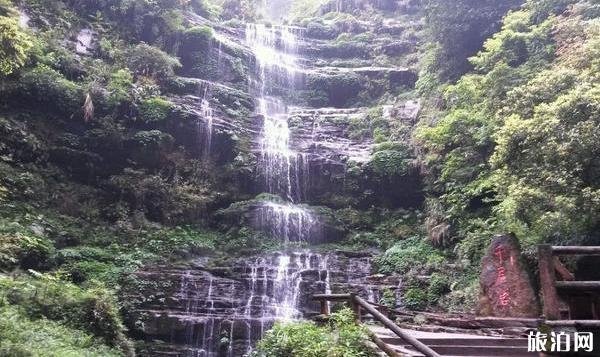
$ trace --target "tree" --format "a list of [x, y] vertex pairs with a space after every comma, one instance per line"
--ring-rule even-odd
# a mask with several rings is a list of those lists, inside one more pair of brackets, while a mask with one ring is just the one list
[[17, 20], [13, 18], [5, 16], [0, 16], [0, 76], [5, 76], [10, 74], [22, 67], [25, 64], [28, 57], [28, 53], [33, 44], [29, 36], [24, 32], [20, 28]]
[[469, 71], [472, 67], [467, 59], [480, 51], [483, 41], [499, 29], [503, 17], [509, 10], [517, 7], [522, 4], [523, 0], [507, 0], [503, 1], [491, 0], [426, 0], [426, 20], [432, 40], [438, 45], [434, 48], [435, 54], [429, 69], [437, 73], [441, 81], [454, 81], [463, 74]]

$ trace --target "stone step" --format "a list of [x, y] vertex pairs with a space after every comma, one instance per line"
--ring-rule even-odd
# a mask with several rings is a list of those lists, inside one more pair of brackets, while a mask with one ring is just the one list
[[[447, 357], [498, 357], [529, 357], [538, 356], [538, 354], [534, 352], [528, 352], [526, 347], [492, 347], [461, 345], [454, 345], [450, 346], [428, 346], [433, 350], [442, 356]], [[414, 350], [412, 346], [406, 345], [401, 346], [392, 346], [397, 352], [417, 357], [423, 355]]]
[[[527, 339], [523, 338], [484, 338], [453, 339], [439, 338], [421, 338], [418, 340], [429, 346], [465, 346], [463, 345], [472, 346], [495, 347], [522, 347], [527, 348]], [[407, 343], [400, 338], [388, 337], [384, 337], [380, 339], [386, 343], [392, 345], [404, 345]]]

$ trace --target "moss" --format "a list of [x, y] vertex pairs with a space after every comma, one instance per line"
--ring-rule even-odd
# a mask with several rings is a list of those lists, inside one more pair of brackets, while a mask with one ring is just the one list
[[307, 79], [307, 89], [304, 93], [311, 96], [306, 100], [314, 101], [326, 93], [328, 101], [327, 104], [336, 107], [344, 107], [355, 101], [362, 88], [362, 80], [356, 73], [345, 73], [341, 74], [329, 75], [310, 74]]

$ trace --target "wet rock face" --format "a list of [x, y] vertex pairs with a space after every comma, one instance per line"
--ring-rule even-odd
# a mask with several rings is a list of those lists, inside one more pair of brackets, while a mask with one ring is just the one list
[[79, 31], [76, 37], [75, 44], [75, 52], [80, 55], [91, 55], [96, 48], [97, 44], [97, 34], [93, 30], [85, 28]]
[[483, 257], [481, 267], [480, 288], [479, 314], [487, 316], [512, 317], [538, 317], [539, 305], [530, 278], [522, 261], [520, 245], [516, 237], [512, 234], [498, 235], [494, 237], [486, 255]]
[[187, 267], [156, 267], [136, 273], [139, 289], [131, 292], [127, 302], [131, 305], [128, 322], [133, 333], [145, 341], [139, 352], [145, 356], [175, 355], [180, 356], [241, 356], [251, 350], [255, 343], [275, 322], [312, 316], [318, 313], [319, 305], [310, 299], [314, 293], [343, 293], [354, 292], [371, 301], [378, 301], [382, 288], [394, 289], [397, 284], [369, 280], [371, 265], [369, 256], [347, 256], [342, 253], [319, 254], [306, 252], [297, 252], [288, 254], [279, 253], [237, 260], [216, 268], [208, 259], [201, 259]]

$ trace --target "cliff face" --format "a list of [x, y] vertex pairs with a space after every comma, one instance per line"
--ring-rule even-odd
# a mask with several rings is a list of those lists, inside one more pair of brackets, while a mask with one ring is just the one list
[[[312, 316], [317, 308], [310, 298], [313, 293], [354, 291], [375, 302], [385, 293], [393, 297], [398, 280], [370, 281], [372, 256], [389, 245], [390, 238], [415, 232], [415, 212], [422, 204], [421, 182], [409, 136], [421, 107], [414, 95], [421, 26], [418, 1], [340, 1], [324, 4], [313, 14], [304, 14], [285, 25], [261, 25], [253, 11], [240, 11], [240, 18], [232, 18], [232, 4], [225, 4], [219, 17], [206, 4], [139, 1], [91, 4], [77, 1], [42, 3], [32, 0], [11, 7], [7, 17], [22, 19], [15, 29], [28, 40], [29, 60], [2, 78], [0, 128], [2, 132], [0, 197], [3, 213], [20, 228], [8, 228], [7, 255], [0, 256], [2, 270], [33, 269], [44, 273], [60, 272], [62, 278], [85, 289], [97, 283], [115, 294], [123, 308], [130, 337], [141, 341], [137, 350], [143, 355], [200, 353], [237, 356], [249, 350], [275, 320]], [[19, 244], [20, 234], [26, 235], [36, 247]], [[399, 230], [387, 223], [393, 220], [407, 225]], [[363, 238], [377, 228], [377, 241]], [[107, 344], [118, 347], [115, 341], [106, 339]]]
[[[183, 355], [241, 356], [250, 351], [254, 345], [276, 321], [289, 321], [296, 318], [313, 316], [319, 313], [319, 305], [311, 299], [313, 294], [354, 292], [372, 301], [381, 297], [383, 291], [395, 292], [399, 280], [390, 279], [383, 281], [371, 275], [371, 259], [369, 255], [347, 257], [344, 253], [313, 253], [305, 251], [291, 254], [267, 254], [252, 258], [240, 259], [219, 265], [209, 259], [198, 259], [185, 266], [156, 266], [136, 272], [136, 288], [126, 292], [128, 299], [127, 320], [137, 327], [131, 332], [149, 341], [140, 349], [143, 355], [169, 355], [176, 353]], [[152, 286], [157, 282], [161, 282], [159, 291]]]

